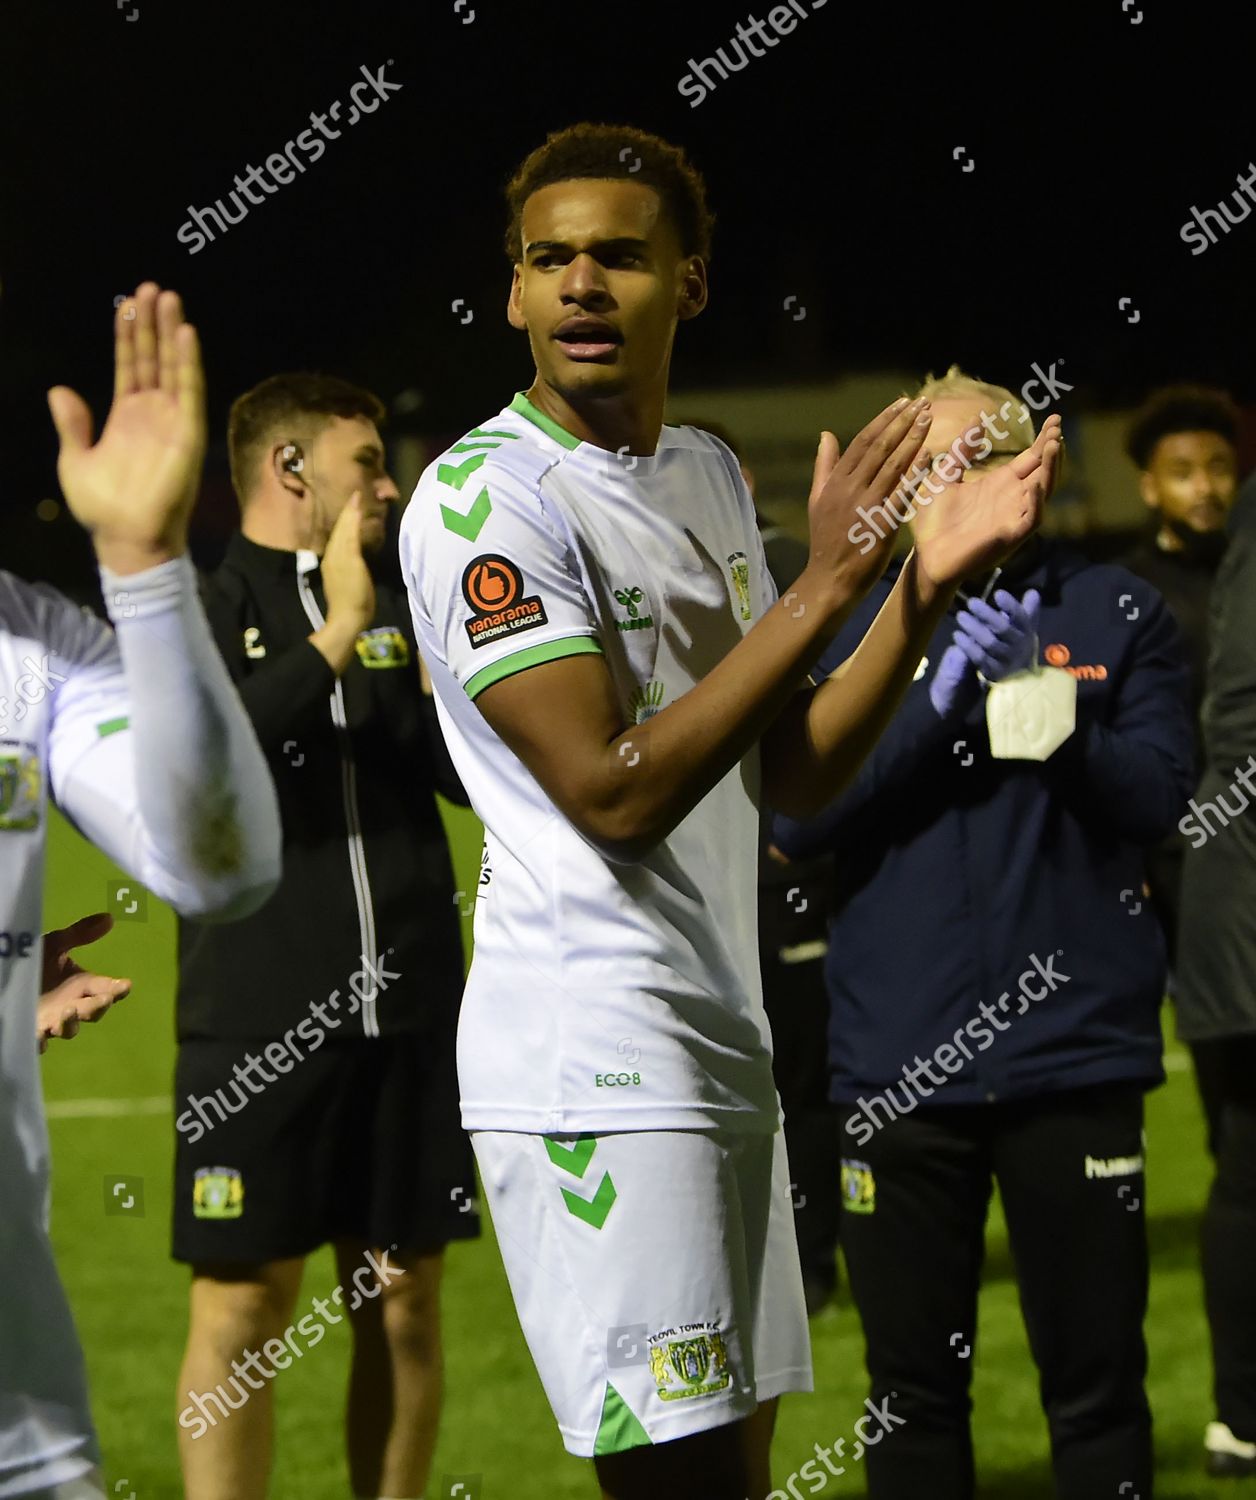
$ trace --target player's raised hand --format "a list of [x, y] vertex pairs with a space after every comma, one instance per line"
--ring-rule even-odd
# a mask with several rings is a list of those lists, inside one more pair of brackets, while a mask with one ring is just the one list
[[947, 483], [943, 491], [925, 503], [923, 491], [913, 526], [918, 565], [935, 584], [946, 588], [997, 564], [1040, 524], [1043, 505], [1056, 483], [1062, 446], [1060, 417], [1048, 416], [1033, 445], [1007, 463], [975, 480]]
[[196, 330], [184, 320], [179, 294], [145, 281], [115, 316], [115, 381], [113, 401], [99, 439], [92, 444], [93, 417], [82, 396], [62, 385], [48, 391], [49, 408], [60, 440], [58, 474], [69, 509], [92, 536], [102, 562], [120, 572], [137, 571], [185, 551], [188, 520], [198, 489], [206, 442], [204, 382]]
[[[855, 437], [843, 454], [833, 433], [822, 434], [809, 501], [810, 552], [809, 567], [838, 586], [843, 599], [857, 598], [866, 593], [883, 571], [893, 550], [894, 525], [890, 521], [879, 538], [860, 515], [860, 507], [869, 512], [894, 492], [920, 452], [930, 424], [929, 404], [924, 397], [910, 403], [905, 396], [886, 408]], [[858, 545], [866, 535], [872, 545]]]
[[321, 574], [328, 605], [328, 621], [357, 622], [357, 629], [366, 629], [375, 615], [375, 585], [363, 555], [361, 542], [362, 498], [361, 491], [355, 491], [334, 522], [320, 561]]

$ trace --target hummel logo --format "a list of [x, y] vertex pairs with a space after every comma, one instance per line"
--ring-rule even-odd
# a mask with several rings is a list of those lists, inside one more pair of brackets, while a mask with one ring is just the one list
[[614, 597], [628, 612], [629, 620], [615, 620], [616, 627], [622, 631], [651, 628], [654, 622], [651, 615], [639, 616], [637, 607], [644, 597], [643, 590], [636, 586], [614, 590]]

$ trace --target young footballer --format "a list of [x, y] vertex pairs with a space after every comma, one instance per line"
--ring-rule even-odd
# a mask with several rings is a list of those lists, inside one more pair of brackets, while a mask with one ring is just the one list
[[67, 948], [100, 932], [97, 917], [48, 936], [54, 959], [41, 976], [41, 909], [49, 802], [133, 877], [185, 915], [236, 919], [261, 907], [279, 880], [281, 843], [276, 795], [261, 749], [212, 641], [186, 549], [188, 519], [199, 483], [205, 440], [203, 379], [196, 333], [183, 319], [179, 295], [145, 282], [116, 312], [114, 399], [105, 427], [93, 444], [91, 415], [82, 398], [63, 386], [48, 392], [60, 444], [58, 473], [68, 507], [91, 535], [113, 629], [53, 590], [0, 572], [0, 923], [8, 943], [0, 965], [0, 1496], [61, 1500], [103, 1500], [104, 1492], [80, 1349], [48, 1237], [49, 1151], [38, 1070], [37, 1017], [41, 1038], [65, 1026], [68, 1016], [38, 1013], [40, 988], [85, 1019], [96, 1009], [81, 991], [59, 989], [75, 969]]
[[848, 782], [893, 711], [960, 578], [999, 557], [1035, 527], [1060, 446], [1054, 418], [1028, 453], [976, 484], [943, 488], [898, 583], [855, 655], [819, 690], [806, 674], [887, 563], [893, 532], [862, 555], [847, 537], [858, 511], [892, 495], [930, 427], [926, 402], [895, 402], [841, 451], [832, 433], [822, 435], [810, 503], [811, 549], [807, 568], [778, 603], [764, 560], [751, 499], [728, 447], [700, 431], [662, 423], [675, 328], [706, 307], [710, 225], [702, 181], [677, 148], [636, 129], [582, 124], [553, 135], [519, 167], [509, 186], [510, 324], [527, 334], [537, 373], [529, 386], [426, 469], [401, 525], [401, 564], [451, 755], [486, 831], [474, 947], [457, 1040], [461, 1098], [521, 1323], [569, 1452], [594, 1458], [603, 1496], [635, 1500], [676, 1481], [712, 1500], [765, 1495], [775, 1397], [812, 1386], [806, 1316], [757, 958], [756, 877], [760, 797], [796, 815], [820, 808]]

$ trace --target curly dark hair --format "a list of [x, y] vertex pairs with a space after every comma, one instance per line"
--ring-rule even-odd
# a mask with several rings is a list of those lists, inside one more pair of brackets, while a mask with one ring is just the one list
[[714, 218], [707, 207], [705, 181], [681, 149], [657, 136], [631, 126], [583, 122], [549, 134], [544, 144], [529, 153], [510, 179], [505, 190], [509, 214], [505, 240], [506, 254], [514, 264], [522, 259], [521, 220], [524, 203], [534, 191], [554, 183], [578, 179], [627, 179], [645, 184], [657, 191], [681, 241], [682, 254], [709, 261]]
[[1140, 470], [1148, 469], [1157, 443], [1164, 437], [1183, 432], [1206, 431], [1218, 434], [1233, 446], [1237, 446], [1239, 413], [1230, 396], [1222, 390], [1197, 385], [1180, 385], [1155, 391], [1134, 416], [1126, 436], [1126, 453]]
[[371, 392], [335, 376], [309, 372], [272, 375], [236, 399], [231, 406], [228, 421], [228, 452], [232, 484], [242, 504], [251, 481], [253, 470], [264, 449], [279, 437], [316, 436], [333, 417], [364, 417], [380, 428], [387, 414], [383, 402]]

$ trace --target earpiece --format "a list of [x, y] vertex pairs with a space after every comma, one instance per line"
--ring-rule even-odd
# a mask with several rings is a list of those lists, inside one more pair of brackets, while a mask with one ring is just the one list
[[282, 451], [283, 461], [282, 467], [287, 471], [294, 474], [299, 474], [303, 468], [303, 456], [301, 448], [297, 445], [291, 443], [286, 445]]

